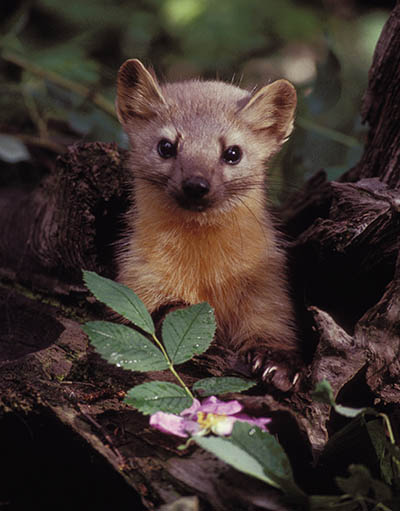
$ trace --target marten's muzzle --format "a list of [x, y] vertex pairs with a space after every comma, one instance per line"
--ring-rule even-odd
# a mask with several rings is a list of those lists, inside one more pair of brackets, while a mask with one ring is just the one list
[[203, 211], [208, 208], [211, 204], [210, 196], [211, 186], [210, 182], [205, 177], [197, 175], [193, 175], [183, 180], [179, 191], [175, 197], [180, 207], [193, 211]]

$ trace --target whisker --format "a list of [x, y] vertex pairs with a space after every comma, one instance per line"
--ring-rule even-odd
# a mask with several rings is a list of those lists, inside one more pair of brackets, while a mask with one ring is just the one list
[[140, 171], [140, 170], [135, 172], [134, 177], [136, 179], [147, 182], [154, 185], [159, 186], [165, 186], [168, 181], [168, 177], [166, 175], [154, 172], [152, 172]]
[[238, 199], [245, 208], [246, 208], [256, 221], [260, 229], [261, 233], [265, 240], [268, 240], [268, 237], [266, 233], [265, 227], [263, 224], [248, 205], [247, 203], [240, 198], [242, 197], [237, 197]]
[[259, 190], [264, 191], [264, 180], [254, 180], [246, 178], [235, 178], [225, 182], [223, 184], [225, 192], [225, 195], [242, 194], [244, 195], [247, 192], [253, 190]]
[[239, 234], [240, 240], [241, 250], [242, 254], [244, 249], [242, 233], [239, 221], [238, 220], [238, 216], [236, 211], [234, 209], [232, 217], [231, 215], [232, 223], [236, 222], [237, 227]]

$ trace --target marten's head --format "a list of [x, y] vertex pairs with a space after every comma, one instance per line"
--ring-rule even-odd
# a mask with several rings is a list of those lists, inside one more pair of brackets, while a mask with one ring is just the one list
[[203, 217], [211, 212], [226, 211], [263, 193], [265, 164], [292, 132], [297, 92], [287, 80], [279, 80], [265, 86], [253, 94], [232, 85], [216, 81], [190, 81], [160, 85], [154, 75], [147, 70], [139, 60], [133, 59], [125, 62], [120, 69], [118, 77], [117, 111], [119, 119], [129, 137], [132, 148], [131, 164], [136, 181], [150, 185], [164, 194], [160, 199], [165, 201], [178, 210], [186, 211], [188, 217]]

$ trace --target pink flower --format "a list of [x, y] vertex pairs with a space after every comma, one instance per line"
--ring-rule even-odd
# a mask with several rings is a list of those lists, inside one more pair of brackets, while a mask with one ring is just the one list
[[196, 435], [202, 436], [211, 432], [220, 436], [226, 436], [231, 434], [235, 421], [244, 421], [266, 430], [266, 425], [272, 419], [266, 418], [254, 418], [240, 413], [243, 407], [239, 402], [235, 400], [226, 402], [218, 400], [214, 395], [204, 400], [202, 405], [199, 400], [194, 399], [192, 406], [184, 410], [178, 415], [162, 412], [158, 412], [150, 416], [150, 425], [163, 432], [182, 437], [186, 437]]

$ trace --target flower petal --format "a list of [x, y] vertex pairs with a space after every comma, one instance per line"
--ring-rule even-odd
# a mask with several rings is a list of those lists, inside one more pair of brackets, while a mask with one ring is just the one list
[[[185, 420], [184, 427], [185, 431], [191, 435], [191, 436], [194, 435], [198, 434], [202, 429], [198, 422], [191, 420]], [[206, 433], [206, 430], [202, 430], [205, 431]]]
[[198, 413], [197, 412], [201, 407], [200, 403], [198, 399], [194, 399], [192, 405], [188, 408], [184, 410], [179, 414], [183, 417], [189, 416], [188, 417], [194, 416]]
[[202, 411], [206, 413], [210, 413], [222, 415], [232, 415], [237, 413], [241, 411], [243, 407], [239, 402], [235, 400], [226, 402], [218, 400], [215, 396], [212, 396], [204, 400], [199, 409], [199, 411]]
[[169, 413], [161, 412], [157, 412], [150, 416], [150, 425], [155, 428], [165, 433], [172, 434], [182, 437], [188, 437], [187, 433], [185, 431], [185, 419], [179, 416]]

